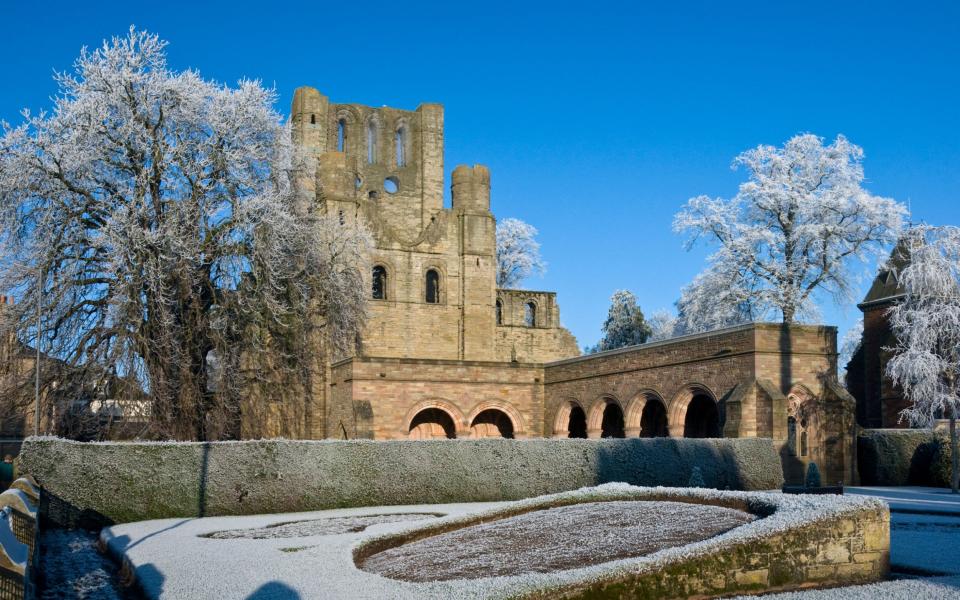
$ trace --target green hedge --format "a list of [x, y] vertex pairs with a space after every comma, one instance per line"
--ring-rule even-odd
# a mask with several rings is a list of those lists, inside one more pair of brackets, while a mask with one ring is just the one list
[[923, 429], [875, 429], [861, 431], [858, 437], [858, 466], [862, 485], [894, 486], [915, 485], [949, 487], [951, 454], [949, 436], [946, 432]]
[[779, 459], [769, 439], [671, 439], [570, 440], [546, 439], [516, 440], [496, 439], [420, 441], [253, 441], [206, 443], [82, 443], [52, 438], [30, 438], [25, 441], [19, 460], [23, 471], [32, 474], [44, 489], [46, 518], [56, 526], [91, 526], [156, 518], [296, 512], [341, 507], [512, 500], [618, 481], [639, 485], [686, 486], [694, 466], [698, 466], [708, 488], [758, 490], [779, 488], [784, 483]]

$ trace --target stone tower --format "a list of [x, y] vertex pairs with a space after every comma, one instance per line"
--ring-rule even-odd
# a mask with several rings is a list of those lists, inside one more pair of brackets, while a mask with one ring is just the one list
[[332, 103], [315, 88], [303, 87], [295, 91], [291, 117], [294, 141], [305, 149], [315, 173], [302, 184], [307, 199], [343, 220], [362, 219], [374, 234], [375, 246], [367, 276], [371, 292], [370, 319], [361, 339], [363, 356], [481, 361], [510, 360], [540, 362], [578, 354], [575, 341], [566, 330], [559, 331], [559, 319], [554, 294], [537, 292], [528, 302], [542, 304], [538, 323], [528, 324], [518, 351], [515, 335], [497, 331], [502, 322], [503, 300], [495, 285], [495, 219], [490, 210], [490, 172], [485, 166], [458, 166], [452, 173], [451, 208], [444, 208], [444, 169], [443, 106], [423, 103], [415, 111]]

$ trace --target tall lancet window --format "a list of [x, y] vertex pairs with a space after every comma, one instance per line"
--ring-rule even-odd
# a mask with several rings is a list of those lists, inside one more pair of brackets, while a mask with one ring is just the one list
[[378, 134], [376, 121], [372, 119], [368, 122], [367, 129], [367, 160], [369, 164], [374, 164], [377, 160], [377, 140]]
[[406, 128], [403, 124], [397, 128], [395, 137], [396, 163], [397, 167], [402, 167], [406, 165], [406, 145], [407, 141]]
[[346, 152], [346, 123], [345, 119], [338, 119], [337, 138], [337, 152]]

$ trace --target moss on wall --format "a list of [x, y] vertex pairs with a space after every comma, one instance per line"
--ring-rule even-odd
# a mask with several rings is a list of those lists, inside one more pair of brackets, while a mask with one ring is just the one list
[[50, 523], [63, 526], [89, 526], [157, 518], [274, 513], [360, 506], [512, 500], [618, 481], [639, 485], [685, 486], [694, 465], [700, 467], [706, 486], [721, 489], [763, 490], [779, 488], [783, 481], [779, 458], [769, 439], [746, 439], [510, 440], [500, 439], [378, 442], [368, 441], [253, 441], [210, 443], [82, 443], [52, 438], [32, 438], [25, 441], [20, 457], [21, 468], [35, 477], [47, 494], [43, 511]]

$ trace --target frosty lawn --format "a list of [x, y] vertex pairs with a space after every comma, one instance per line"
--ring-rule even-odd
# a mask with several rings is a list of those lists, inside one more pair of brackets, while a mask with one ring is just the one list
[[[311, 513], [194, 519], [168, 519], [112, 526], [101, 533], [111, 553], [126, 560], [149, 598], [347, 598], [548, 598], [632, 593], [642, 588], [650, 598], [785, 589], [801, 584], [836, 584], [874, 581], [884, 576], [883, 550], [887, 542], [886, 507], [878, 500], [850, 497], [805, 497], [776, 494], [666, 488], [639, 488], [619, 483], [514, 502], [340, 509]], [[363, 571], [355, 565], [380, 552], [482, 523], [583, 503], [627, 504], [679, 502], [703, 510], [697, 525], [715, 519], [716, 508], [749, 512], [758, 518], [713, 537], [689, 543], [681, 536], [678, 546], [652, 549], [651, 554], [552, 572], [424, 582], [399, 581]], [[364, 531], [327, 535], [305, 530], [303, 537], [213, 539], [207, 536], [217, 531], [256, 530], [297, 521], [367, 517], [398, 513], [417, 513], [420, 521], [369, 523]], [[592, 532], [578, 519], [562, 525], [585, 542], [602, 544], [599, 531]], [[444, 513], [446, 517], [423, 519], [423, 513]], [[528, 538], [529, 545], [537, 545], [538, 538]], [[861, 558], [855, 563], [851, 549]]]

